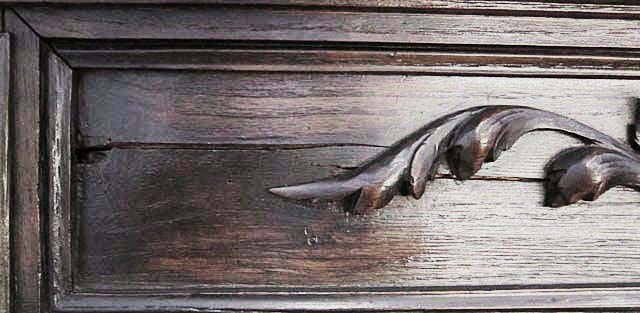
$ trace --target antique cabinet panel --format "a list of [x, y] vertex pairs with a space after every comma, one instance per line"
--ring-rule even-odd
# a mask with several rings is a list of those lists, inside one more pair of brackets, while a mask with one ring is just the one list
[[13, 166], [11, 184], [13, 287], [12, 299], [14, 312], [183, 312], [317, 310], [610, 310], [640, 308], [639, 192], [629, 187], [616, 187], [597, 200], [558, 208], [545, 207], [546, 164], [561, 150], [584, 144], [574, 136], [545, 130], [525, 135], [495, 161], [487, 163], [467, 181], [455, 180], [443, 164], [421, 199], [397, 196], [381, 210], [366, 215], [291, 201], [269, 192], [270, 188], [298, 184], [355, 171], [416, 129], [454, 111], [485, 105], [523, 105], [556, 113], [588, 125], [626, 145], [633, 132], [640, 88], [637, 46], [640, 41], [637, 5], [524, 2], [384, 2], [375, 6], [363, 1], [277, 2], [222, 1], [194, 4], [55, 3], [11, 4], [4, 14], [6, 31], [11, 34], [10, 109]]
[[571, 116], [624, 140], [631, 110], [628, 97], [640, 91], [635, 80], [507, 77], [400, 75], [393, 73], [342, 73], [306, 72], [185, 71], [91, 69], [78, 74], [78, 144], [83, 153], [75, 168], [80, 189], [76, 200], [78, 219], [76, 288], [89, 292], [131, 289], [184, 289], [184, 285], [251, 288], [406, 288], [490, 285], [584, 284], [634, 281], [633, 227], [636, 192], [620, 189], [597, 202], [566, 209], [542, 208], [541, 182], [545, 162], [558, 151], [579, 141], [549, 132], [528, 135], [498, 161], [484, 168], [475, 180], [459, 183], [449, 179], [438, 180], [421, 200], [397, 199], [374, 216], [355, 216], [288, 203], [268, 193], [270, 187], [304, 182], [348, 170], [383, 150], [404, 135], [439, 116], [465, 107], [483, 104], [526, 104]]

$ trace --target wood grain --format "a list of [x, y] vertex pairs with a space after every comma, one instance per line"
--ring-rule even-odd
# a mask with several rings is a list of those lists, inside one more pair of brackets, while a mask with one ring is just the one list
[[11, 60], [10, 103], [12, 110], [10, 119], [13, 144], [11, 157], [13, 161], [12, 170], [12, 202], [11, 214], [13, 286], [13, 308], [15, 312], [33, 313], [40, 312], [43, 300], [41, 291], [42, 263], [41, 221], [40, 216], [41, 196], [39, 187], [41, 183], [40, 154], [40, 117], [41, 113], [40, 90], [40, 55], [41, 43], [37, 35], [32, 32], [12, 10], [6, 10], [5, 15], [6, 31], [12, 34], [11, 49]]
[[0, 36], [0, 312], [10, 312], [10, 300], [11, 288], [10, 281], [11, 277], [10, 218], [10, 207], [11, 203], [10, 188], [11, 176], [9, 165], [11, 162], [9, 158], [9, 93], [10, 61], [10, 43], [9, 34], [3, 32]]
[[79, 84], [79, 123], [80, 139], [85, 147], [104, 145], [115, 142], [213, 144], [273, 144], [348, 143], [388, 145], [440, 116], [463, 108], [480, 105], [525, 105], [552, 111], [581, 121], [617, 138], [626, 138], [626, 126], [630, 121], [629, 97], [640, 94], [640, 85], [636, 81], [524, 78], [341, 74], [291, 73], [226, 73], [214, 72], [83, 70]]
[[371, 156], [368, 148], [339, 148], [276, 151], [248, 150], [209, 151], [193, 150], [115, 150], [100, 153], [92, 161], [78, 166], [79, 198], [79, 221], [76, 287], [82, 291], [169, 289], [217, 287], [388, 287], [619, 283], [637, 283], [640, 276], [637, 259], [640, 246], [637, 230], [639, 193], [621, 189], [612, 190], [595, 203], [583, 203], [564, 209], [542, 208], [542, 183], [477, 180], [462, 183], [447, 179], [438, 179], [428, 187], [424, 198], [418, 201], [399, 197], [378, 214], [365, 217], [346, 216], [338, 210], [318, 209], [286, 202], [268, 193], [267, 187], [308, 181], [329, 175], [336, 168], [326, 164], [349, 167]]
[[169, 6], [157, 7], [130, 7], [126, 9], [107, 6], [99, 8], [70, 6], [72, 7], [27, 7], [18, 9], [19, 14], [42, 36], [56, 38], [113, 39], [193, 39], [226, 40], [259, 40], [337, 42], [420, 43], [491, 45], [599, 47], [615, 47], [636, 48], [640, 40], [637, 20], [614, 19], [523, 17], [405, 13], [393, 12], [365, 12], [321, 10], [270, 9], [247, 7]]

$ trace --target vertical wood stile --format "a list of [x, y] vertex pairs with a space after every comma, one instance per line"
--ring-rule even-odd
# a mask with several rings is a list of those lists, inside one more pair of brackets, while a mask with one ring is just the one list
[[26, 313], [41, 313], [43, 301], [41, 283], [42, 279], [41, 204], [43, 196], [41, 162], [41, 116], [42, 110], [40, 74], [40, 59], [41, 39], [11, 10], [6, 10], [5, 15], [5, 30], [11, 34], [11, 42], [10, 89], [9, 104], [11, 108], [10, 113], [11, 149], [10, 153], [11, 160], [11, 216], [12, 308], [13, 312]]
[[10, 312], [10, 235], [9, 222], [10, 192], [9, 185], [10, 181], [9, 160], [9, 54], [9, 35], [5, 33], [0, 34], [0, 312]]

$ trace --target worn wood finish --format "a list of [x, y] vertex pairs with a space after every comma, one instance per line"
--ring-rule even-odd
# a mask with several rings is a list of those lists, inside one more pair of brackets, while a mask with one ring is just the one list
[[427, 43], [454, 44], [566, 46], [581, 47], [617, 47], [636, 48], [640, 39], [637, 20], [609, 19], [524, 17], [404, 13], [392, 12], [359, 12], [320, 10], [297, 10], [242, 7], [177, 6], [157, 7], [132, 7], [125, 9], [107, 6], [102, 8], [70, 6], [66, 7], [34, 7], [20, 8], [18, 12], [41, 36], [58, 38], [115, 39], [132, 39], [136, 38], [157, 39], [263, 40], [283, 40], [333, 42], [338, 41], [396, 43]]
[[10, 43], [9, 34], [3, 32], [0, 36], [0, 312], [10, 312], [10, 292], [11, 288], [10, 283], [11, 268], [10, 249], [10, 212], [11, 200], [10, 189], [11, 175], [9, 165], [11, 162], [9, 158], [9, 95], [10, 59]]
[[429, 186], [423, 199], [418, 201], [397, 198], [378, 214], [365, 217], [346, 216], [339, 211], [295, 205], [268, 193], [268, 187], [307, 181], [327, 176], [334, 167], [317, 165], [331, 163], [344, 167], [352, 166], [371, 156], [366, 148], [332, 148], [271, 151], [159, 150], [119, 149], [98, 153], [91, 162], [79, 165], [79, 217], [77, 275], [75, 280], [78, 290], [88, 291], [199, 287], [320, 286], [365, 287], [508, 285], [512, 284], [633, 283], [640, 279], [640, 269], [635, 261], [640, 243], [634, 226], [637, 221], [639, 194], [619, 189], [607, 193], [598, 202], [560, 209], [542, 208], [542, 184], [532, 182], [473, 180], [461, 183], [441, 178]]
[[6, 10], [5, 15], [6, 31], [11, 33], [11, 46], [10, 93], [12, 145], [12, 184], [11, 233], [12, 256], [13, 308], [14, 312], [25, 312], [31, 313], [40, 312], [42, 305], [41, 281], [42, 277], [42, 251], [40, 210], [41, 204], [41, 191], [40, 187], [42, 174], [40, 166], [40, 118], [41, 112], [40, 89], [40, 57], [41, 41], [11, 10]]
[[83, 48], [77, 44], [57, 44], [57, 50], [73, 68], [162, 69], [187, 69], [229, 71], [349, 72], [378, 73], [384, 72], [393, 73], [403, 72], [417, 74], [446, 74], [519, 76], [606, 77], [634, 78], [640, 76], [640, 64], [638, 56], [634, 53], [625, 54], [608, 51], [575, 51], [584, 55], [560, 55], [557, 49], [537, 51], [525, 50], [523, 54], [491, 53], [484, 51], [440, 51], [436, 49], [454, 49], [450, 47], [431, 47], [432, 51], [422, 51], [410, 48], [390, 47], [382, 51], [352, 50], [357, 47], [339, 47], [318, 49], [312, 46], [294, 46], [289, 49], [277, 49], [272, 45], [253, 50], [240, 47], [236, 49], [180, 47], [154, 47], [120, 48], [109, 45], [101, 49], [91, 47]]
[[71, 150], [72, 134], [72, 70], [57, 56], [51, 52], [46, 56], [48, 63], [47, 81], [48, 85], [46, 100], [47, 120], [46, 140], [47, 138], [48, 208], [49, 223], [48, 234], [50, 256], [48, 265], [49, 271], [49, 290], [52, 295], [52, 302], [57, 303], [71, 288], [71, 274], [72, 270], [71, 255], [72, 251], [70, 233], [72, 225], [71, 217], [72, 211], [71, 200], [71, 162], [72, 154]]
[[626, 140], [630, 97], [640, 94], [640, 84], [632, 80], [606, 80], [429, 76], [357, 74], [289, 73], [245, 73], [162, 71], [82, 70], [79, 86], [79, 131], [82, 144], [87, 147], [130, 142], [152, 144], [182, 143], [187, 144], [319, 144], [351, 143], [388, 146], [436, 118], [461, 109], [481, 105], [525, 105], [547, 110], [581, 121], [620, 140]]

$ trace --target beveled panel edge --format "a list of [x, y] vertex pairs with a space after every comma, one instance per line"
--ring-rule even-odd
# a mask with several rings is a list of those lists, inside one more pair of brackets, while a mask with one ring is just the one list
[[63, 313], [81, 312], [88, 313], [113, 312], [123, 311], [130, 312], [184, 312], [257, 311], [338, 311], [447, 310], [539, 310], [562, 309], [609, 310], [622, 308], [629, 309], [640, 307], [640, 289], [636, 287], [622, 288], [547, 289], [503, 290], [423, 292], [385, 292], [305, 293], [290, 292], [270, 294], [244, 294], [240, 295], [224, 294], [123, 295], [109, 294], [75, 294], [67, 296], [57, 306], [56, 312]]
[[241, 71], [274, 72], [372, 73], [408, 73], [416, 75], [447, 75], [451, 74], [466, 75], [544, 77], [595, 77], [636, 78], [640, 76], [640, 56], [635, 53], [623, 55], [591, 55], [587, 54], [565, 55], [553, 54], [556, 50], [545, 54], [498, 53], [466, 51], [454, 52], [431, 50], [424, 51], [390, 47], [381, 49], [357, 50], [349, 47], [338, 49], [266, 48], [268, 49], [180, 48], [99, 49], [95, 50], [65, 46], [57, 50], [61, 55], [73, 68], [110, 69], [137, 69], [154, 70], [159, 69], [184, 70]]

